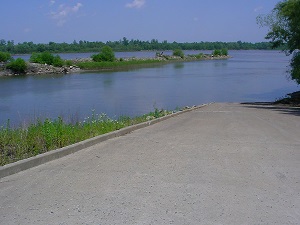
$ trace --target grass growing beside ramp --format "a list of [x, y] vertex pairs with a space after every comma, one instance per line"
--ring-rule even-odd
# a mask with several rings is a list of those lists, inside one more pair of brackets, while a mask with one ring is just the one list
[[97, 114], [93, 113], [91, 117], [87, 117], [84, 121], [73, 124], [64, 122], [61, 116], [54, 120], [46, 119], [42, 121], [37, 119], [37, 122], [30, 125], [26, 128], [10, 128], [9, 121], [5, 127], [0, 127], [0, 166], [1, 166], [34, 156], [43, 153], [70, 145], [93, 137], [114, 131], [126, 127], [162, 117], [174, 112], [171, 111], [154, 109], [156, 110], [144, 115], [132, 118], [126, 116], [122, 116], [115, 120], [111, 119], [104, 114]]

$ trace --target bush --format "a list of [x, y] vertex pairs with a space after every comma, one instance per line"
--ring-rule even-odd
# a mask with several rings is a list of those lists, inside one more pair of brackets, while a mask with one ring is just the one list
[[202, 53], [200, 53], [195, 56], [197, 57], [195, 58], [200, 59], [204, 57], [204, 54]]
[[93, 61], [98, 62], [111, 62], [115, 61], [115, 56], [113, 51], [111, 47], [107, 46], [104, 46], [99, 54], [93, 55], [91, 56], [93, 60]]
[[53, 62], [54, 57], [51, 53], [47, 52], [42, 52], [44, 53], [33, 53], [30, 58], [30, 62], [42, 64], [47, 64], [51, 65]]
[[217, 49], [213, 51], [212, 55], [217, 56], [227, 56], [228, 54], [228, 50], [224, 48], [223, 49], [219, 50], [221, 49]]
[[175, 49], [173, 52], [173, 56], [178, 56], [182, 58], [184, 58], [184, 54], [182, 50], [180, 49]]
[[6, 52], [0, 52], [0, 62], [7, 62], [11, 60], [12, 60], [11, 54]]
[[66, 60], [65, 63], [66, 66], [72, 66], [73, 64], [72, 60]]
[[57, 56], [54, 56], [53, 60], [52, 65], [56, 67], [62, 67], [64, 65], [64, 61], [61, 59], [59, 55], [55, 55]]
[[7, 64], [6, 68], [11, 70], [15, 73], [21, 74], [25, 73], [26, 69], [27, 69], [27, 65], [25, 61], [23, 59], [19, 58], [17, 58], [17, 59], [13, 61], [8, 64]]
[[228, 49], [223, 48], [222, 50], [221, 48], [221, 54], [225, 56], [229, 55], [228, 54]]
[[60, 67], [64, 65], [64, 62], [59, 55], [54, 56], [54, 55], [48, 52], [44, 52], [42, 53], [33, 53], [30, 58], [30, 62], [42, 64], [46, 64], [51, 65], [58, 67]]
[[221, 50], [217, 49], [215, 49], [212, 54], [214, 56], [220, 56], [221, 54]]

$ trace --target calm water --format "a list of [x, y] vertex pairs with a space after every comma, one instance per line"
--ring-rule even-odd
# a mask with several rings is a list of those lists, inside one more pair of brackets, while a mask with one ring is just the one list
[[[196, 105], [212, 102], [272, 101], [294, 91], [299, 90], [299, 86], [287, 79], [286, 71], [289, 60], [283, 53], [275, 51], [229, 51], [233, 58], [226, 60], [205, 61], [167, 64], [151, 68], [144, 68], [119, 72], [102, 72], [82, 73], [66, 75], [26, 76], [14, 77], [0, 77], [0, 125], [4, 125], [8, 119], [16, 125], [27, 123], [37, 117], [43, 118], [47, 117], [56, 118], [62, 116], [69, 119], [81, 120], [86, 116], [90, 116], [93, 109], [98, 113], [105, 113], [114, 118], [123, 115], [140, 115], [152, 111], [155, 107], [173, 110], [177, 107]], [[137, 53], [118, 53], [117, 57], [145, 56], [152, 57], [155, 52], [141, 52]], [[91, 54], [64, 54], [64, 58], [87, 57]]]

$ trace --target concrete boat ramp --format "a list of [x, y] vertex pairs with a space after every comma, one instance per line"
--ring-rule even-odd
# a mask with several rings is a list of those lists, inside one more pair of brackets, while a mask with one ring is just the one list
[[148, 127], [134, 131], [124, 136], [118, 137], [99, 143], [75, 153], [30, 169], [0, 179], [0, 225], [20, 224], [40, 224], [110, 224], [150, 224], [174, 224], [178, 225], [191, 224], [280, 224], [300, 224], [300, 109], [258, 104], [223, 104], [216, 103], [187, 112]]

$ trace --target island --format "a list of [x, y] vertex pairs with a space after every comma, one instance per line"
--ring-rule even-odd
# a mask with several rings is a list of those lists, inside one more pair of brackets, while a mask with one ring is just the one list
[[174, 49], [172, 55], [167, 55], [162, 52], [158, 52], [151, 58], [138, 58], [134, 57], [128, 58], [116, 58], [112, 49], [108, 46], [104, 46], [99, 54], [92, 55], [88, 58], [78, 58], [70, 60], [62, 60], [59, 55], [54, 55], [48, 52], [38, 53], [33, 53], [30, 58], [29, 62], [25, 62], [23, 59], [19, 58], [15, 60], [7, 53], [0, 53], [0, 76], [34, 75], [53, 74], [65, 74], [92, 71], [124, 70], [125, 69], [137, 68], [177, 62], [185, 62], [205, 60], [217, 60], [230, 58], [227, 49], [214, 50], [211, 54], [200, 53], [195, 55], [185, 55], [181, 49]]

